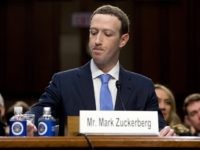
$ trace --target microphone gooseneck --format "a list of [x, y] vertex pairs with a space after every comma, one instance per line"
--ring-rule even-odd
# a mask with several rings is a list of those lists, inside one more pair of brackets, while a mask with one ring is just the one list
[[119, 98], [120, 102], [122, 106], [122, 109], [125, 110], [126, 110], [124, 103], [121, 96], [121, 84], [119, 80], [116, 81], [116, 86]]

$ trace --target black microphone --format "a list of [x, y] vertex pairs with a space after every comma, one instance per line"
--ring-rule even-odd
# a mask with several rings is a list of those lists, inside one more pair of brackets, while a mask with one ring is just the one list
[[116, 86], [119, 98], [120, 102], [122, 106], [123, 110], [126, 110], [124, 103], [121, 96], [121, 84], [119, 80], [116, 81]]

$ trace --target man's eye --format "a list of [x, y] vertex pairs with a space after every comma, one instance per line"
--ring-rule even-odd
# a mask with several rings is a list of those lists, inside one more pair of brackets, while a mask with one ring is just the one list
[[105, 32], [105, 35], [109, 37], [113, 35], [112, 34], [111, 32]]
[[191, 111], [190, 116], [194, 116], [198, 113], [196, 112], [192, 112]]
[[96, 32], [91, 32], [91, 35], [96, 35]]
[[97, 31], [91, 30], [90, 31], [91, 36], [92, 35], [96, 35], [97, 33]]

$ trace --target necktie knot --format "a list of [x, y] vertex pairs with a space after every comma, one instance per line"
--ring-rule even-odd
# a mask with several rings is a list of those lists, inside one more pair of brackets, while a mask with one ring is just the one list
[[107, 84], [109, 81], [111, 77], [111, 75], [107, 74], [104, 74], [100, 75], [100, 76], [102, 84]]

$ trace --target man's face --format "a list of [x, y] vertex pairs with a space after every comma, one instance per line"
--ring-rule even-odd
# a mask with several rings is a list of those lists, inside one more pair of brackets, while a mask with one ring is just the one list
[[91, 21], [90, 27], [89, 42], [89, 46], [91, 55], [94, 60], [94, 61], [99, 68], [104, 70], [108, 70], [112, 68], [116, 63], [118, 60], [120, 52], [120, 48], [124, 46], [128, 40], [128, 34], [120, 35], [121, 24], [120, 20], [116, 17], [111, 15], [97, 14], [95, 15], [94, 15]]
[[196, 101], [188, 105], [186, 109], [188, 113], [188, 120], [190, 123], [195, 129], [195, 130], [200, 131], [200, 101]]

